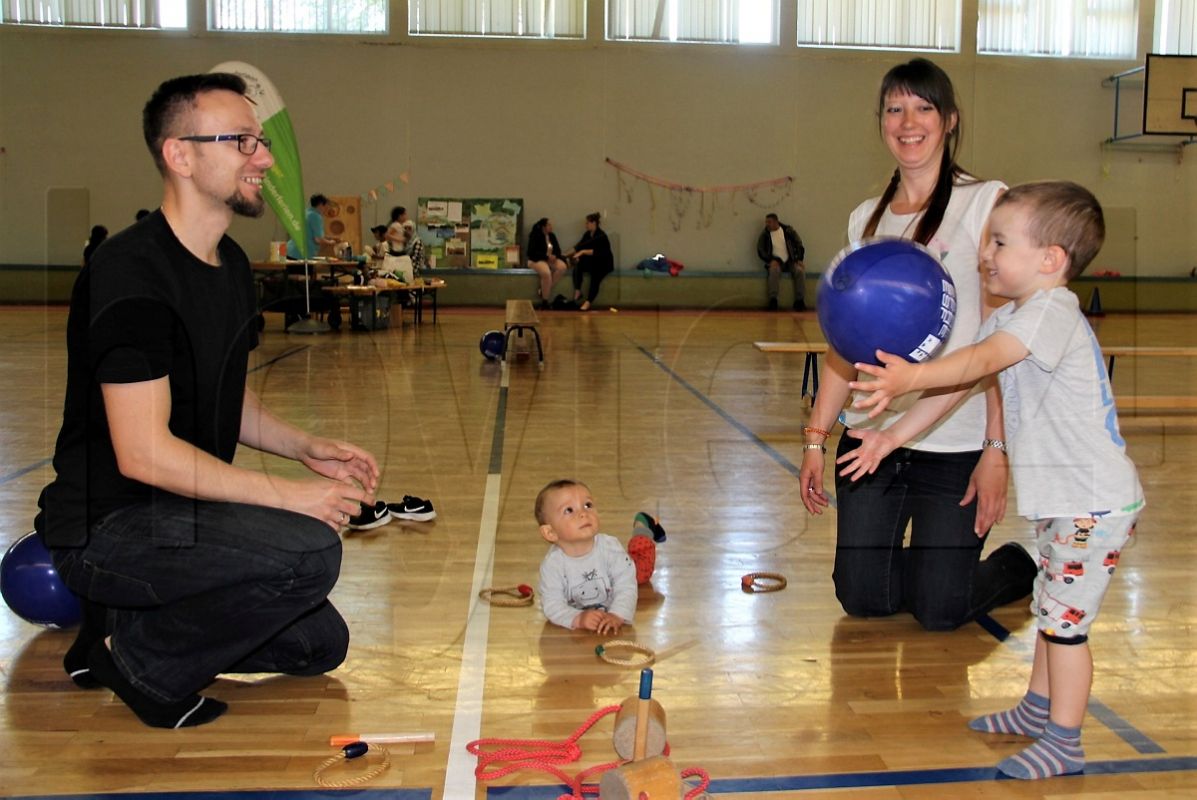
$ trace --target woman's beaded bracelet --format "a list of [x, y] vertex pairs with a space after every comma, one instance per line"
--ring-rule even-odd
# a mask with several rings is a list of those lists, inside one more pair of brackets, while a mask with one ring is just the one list
[[803, 434], [813, 433], [822, 435], [825, 437], [830, 437], [830, 431], [811, 426], [804, 426], [802, 430]]

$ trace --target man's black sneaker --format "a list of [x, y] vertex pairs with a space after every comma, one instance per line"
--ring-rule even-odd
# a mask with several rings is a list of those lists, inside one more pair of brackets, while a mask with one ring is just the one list
[[371, 507], [362, 506], [361, 513], [348, 519], [348, 527], [353, 530], [369, 530], [388, 523], [391, 519], [391, 514], [386, 503], [380, 500]]
[[431, 521], [437, 516], [431, 501], [410, 495], [404, 495], [402, 502], [385, 504], [389, 511], [390, 515], [398, 519], [416, 521]]

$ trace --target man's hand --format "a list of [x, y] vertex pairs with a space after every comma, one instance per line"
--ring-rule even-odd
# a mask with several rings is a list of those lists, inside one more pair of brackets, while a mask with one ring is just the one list
[[346, 442], [317, 437], [308, 440], [305, 451], [299, 455], [299, 460], [315, 473], [331, 480], [342, 482], [353, 479], [365, 490], [367, 497], [363, 498], [371, 503], [378, 486], [380, 471], [373, 455], [361, 448]]
[[292, 481], [279, 479], [275, 484], [279, 497], [280, 507], [318, 519], [326, 523], [334, 530], [338, 530], [347, 523], [349, 518], [360, 513], [362, 502], [373, 502], [372, 497], [368, 498], [365, 490], [350, 480], [341, 481], [318, 479]]
[[868, 415], [869, 418], [874, 418], [885, 410], [893, 398], [914, 390], [917, 366], [900, 357], [877, 349], [876, 356], [883, 366], [860, 363], [855, 364], [856, 369], [874, 377], [873, 381], [854, 380], [848, 384], [851, 389], [871, 393], [866, 397], [857, 400], [852, 404], [856, 408], [872, 408]]

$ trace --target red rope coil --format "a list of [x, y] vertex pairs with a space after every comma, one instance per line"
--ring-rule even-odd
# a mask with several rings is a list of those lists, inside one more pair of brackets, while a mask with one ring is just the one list
[[[474, 776], [480, 781], [491, 781], [525, 769], [537, 770], [551, 775], [570, 788], [570, 792], [559, 796], [558, 800], [584, 800], [586, 795], [598, 796], [598, 785], [585, 785], [585, 781], [627, 762], [615, 761], [588, 768], [571, 777], [559, 767], [580, 760], [582, 750], [577, 741], [601, 719], [620, 710], [619, 704], [599, 709], [565, 740], [560, 742], [548, 740], [483, 738], [467, 743], [467, 751], [479, 758]], [[693, 800], [709, 786], [709, 777], [703, 769], [688, 768], [680, 773], [682, 778], [699, 777], [699, 785], [684, 795], [687, 800]], [[670, 752], [666, 743], [665, 754]]]

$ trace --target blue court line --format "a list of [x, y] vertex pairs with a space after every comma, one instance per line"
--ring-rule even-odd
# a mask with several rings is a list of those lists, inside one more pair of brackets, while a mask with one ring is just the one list
[[52, 458], [45, 458], [35, 463], [2, 476], [0, 476], [0, 486], [10, 481], [20, 477], [52, 462]]
[[257, 371], [302, 351], [308, 349], [312, 345], [303, 345], [291, 350], [283, 353], [248, 370], [247, 375]]
[[796, 478], [800, 476], [800, 469], [751, 430], [679, 375], [643, 346], [633, 341], [634, 346], [657, 366], [696, 398], [752, 442], [780, 466]]
[[[785, 791], [796, 792], [819, 790], [876, 787], [895, 787], [932, 784], [972, 783], [1011, 779], [997, 772], [994, 767], [966, 767], [922, 770], [909, 770], [786, 776], [763, 778], [713, 779], [707, 791], [711, 795], [740, 793], [744, 794]], [[1197, 769], [1197, 757], [1170, 757], [1157, 759], [1135, 759], [1087, 762], [1083, 776], [1190, 771]], [[508, 800], [554, 800], [567, 786], [541, 786], [531, 787], [489, 787], [486, 796]]]
[[35, 795], [14, 797], [10, 800], [343, 800], [351, 796], [375, 796], [379, 800], [431, 800], [433, 791], [429, 788], [414, 789], [394, 788], [384, 789], [332, 790], [313, 789], [283, 790], [173, 792], [54, 795], [47, 796]]
[[[7, 483], [44, 466], [52, 462], [52, 458], [48, 457], [25, 467], [4, 475], [0, 477], [0, 485]], [[248, 373], [252, 373], [271, 365], [283, 359], [309, 348], [312, 345], [304, 345], [288, 351], [257, 366], [248, 370]]]
[[1091, 697], [1088, 704], [1088, 712], [1141, 754], [1162, 753], [1166, 752], [1163, 747], [1135, 728], [1128, 722], [1107, 706], [1100, 701]]
[[1000, 642], [1004, 642], [1011, 636], [1011, 632], [993, 618], [987, 614], [982, 614], [976, 618], [975, 622]]

